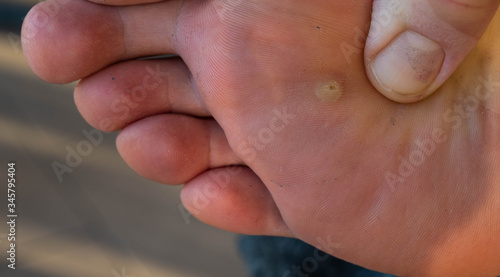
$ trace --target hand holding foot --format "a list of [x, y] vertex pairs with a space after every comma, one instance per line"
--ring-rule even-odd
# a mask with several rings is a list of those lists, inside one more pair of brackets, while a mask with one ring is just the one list
[[448, 0], [431, 0], [427, 1], [413, 0], [374, 0], [371, 26], [365, 49], [365, 60], [367, 73], [372, 83], [378, 91], [393, 101], [404, 103], [412, 103], [428, 97], [444, 83], [459, 66], [475, 45], [491, 21], [500, 2], [496, 0], [487, 0], [483, 1], [469, 0], [452, 1]]
[[[435, 96], [413, 105], [400, 105], [386, 99], [373, 88], [366, 76], [363, 55], [355, 55], [349, 63], [339, 49], [341, 43], [355, 41], [355, 28], [367, 26], [372, 8], [363, 1], [182, 1], [172, 0], [136, 6], [102, 6], [80, 0], [66, 2], [41, 25], [36, 23], [53, 0], [39, 4], [27, 17], [23, 32], [25, 50], [29, 63], [38, 75], [49, 81], [62, 83], [84, 78], [75, 91], [76, 104], [83, 115], [93, 126], [109, 131], [123, 129], [117, 142], [120, 153], [133, 168], [146, 177], [166, 183], [187, 183], [181, 195], [185, 206], [200, 219], [215, 226], [237, 232], [297, 237], [335, 256], [372, 269], [399, 275], [430, 276], [488, 276], [499, 274], [500, 235], [500, 109], [499, 58], [494, 54], [500, 42], [495, 35], [499, 26], [497, 17], [480, 44], [462, 66]], [[178, 53], [183, 59], [151, 61], [128, 61], [133, 58], [168, 53]]]

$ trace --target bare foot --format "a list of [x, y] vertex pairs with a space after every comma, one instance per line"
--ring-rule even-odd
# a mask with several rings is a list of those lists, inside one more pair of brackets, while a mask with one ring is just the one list
[[[51, 0], [40, 4], [29, 13], [23, 31], [23, 40], [26, 56], [35, 73], [47, 81], [62, 83], [84, 78], [75, 91], [76, 105], [89, 123], [106, 131], [123, 129], [116, 143], [124, 159], [140, 174], [163, 183], [187, 183], [181, 195], [185, 206], [200, 219], [215, 226], [237, 232], [297, 237], [335, 256], [371, 269], [404, 276], [491, 276], [500, 274], [500, 141], [500, 60], [495, 53], [498, 46], [499, 18], [495, 18], [482, 40], [463, 65], [441, 89], [424, 101], [410, 105], [397, 104], [382, 97], [370, 84], [365, 74], [362, 51], [353, 51], [364, 37], [357, 30], [364, 30], [370, 19], [371, 5], [365, 1], [194, 1], [168, 1], [128, 7], [101, 6], [84, 1]], [[126, 61], [133, 58], [166, 53], [178, 53], [183, 59], [151, 61]]]

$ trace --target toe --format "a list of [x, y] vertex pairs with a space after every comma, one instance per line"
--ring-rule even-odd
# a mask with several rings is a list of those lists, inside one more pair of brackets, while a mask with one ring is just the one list
[[241, 164], [241, 161], [232, 151], [221, 128], [214, 120], [206, 119], [199, 119], [182, 115], [164, 114], [145, 118], [126, 127], [119, 135], [117, 139], [117, 147], [124, 160], [128, 163], [131, 168], [146, 178], [165, 184], [181, 184], [193, 178], [207, 169], [230, 165]]
[[47, 81], [55, 83], [68, 83], [85, 77], [117, 61], [146, 56], [174, 53], [172, 42], [176, 19], [179, 12], [181, 1], [169, 1], [146, 5], [115, 7], [100, 5], [83, 0], [69, 1], [63, 1], [49, 0], [36, 5], [28, 14], [23, 25], [22, 36], [23, 48], [29, 65], [38, 76]]
[[97, 69], [104, 66], [110, 61], [116, 60], [124, 54], [123, 28], [118, 11], [108, 7], [103, 7], [83, 1], [67, 1], [62, 4], [56, 1], [45, 1], [35, 6], [28, 14], [23, 25], [22, 35], [23, 49], [29, 65], [38, 76], [44, 80], [56, 83], [65, 83], [77, 80], [82, 77], [91, 73]]
[[189, 70], [180, 59], [129, 61], [114, 65], [99, 72], [81, 81], [75, 90], [75, 102], [80, 112], [90, 125], [103, 131], [114, 131], [119, 130], [131, 123], [149, 116], [165, 113], [179, 113], [202, 117], [210, 116], [196, 93]]
[[383, 95], [397, 102], [409, 103], [418, 101], [428, 96], [438, 89], [453, 73], [476, 44], [493, 17], [500, 1], [494, 0], [475, 1], [471, 0], [451, 1], [447, 0], [427, 1], [411, 0], [407, 1], [375, 0], [373, 6], [372, 22], [365, 50], [365, 61], [368, 76], [373, 84]]
[[189, 212], [202, 221], [218, 228], [233, 232], [256, 235], [293, 236], [284, 222], [274, 201], [264, 184], [249, 168], [236, 166], [237, 167], [228, 167], [211, 170], [204, 173], [187, 183], [184, 187], [181, 193], [182, 202]]

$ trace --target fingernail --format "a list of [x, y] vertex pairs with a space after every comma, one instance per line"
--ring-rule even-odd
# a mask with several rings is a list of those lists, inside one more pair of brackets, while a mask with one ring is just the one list
[[372, 71], [376, 79], [383, 88], [390, 94], [396, 94], [400, 96], [414, 97], [425, 93], [425, 88], [429, 86], [434, 80], [440, 71], [446, 54], [439, 44], [412, 31], [406, 31], [402, 33], [374, 58], [371, 64]]

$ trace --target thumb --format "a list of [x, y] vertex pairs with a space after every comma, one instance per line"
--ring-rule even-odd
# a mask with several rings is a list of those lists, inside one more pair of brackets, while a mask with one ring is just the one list
[[368, 77], [376, 89], [388, 98], [397, 102], [406, 103], [416, 102], [430, 95], [442, 85], [452, 74], [476, 44], [494, 16], [500, 0], [374, 0], [371, 26], [365, 49], [365, 62]]

